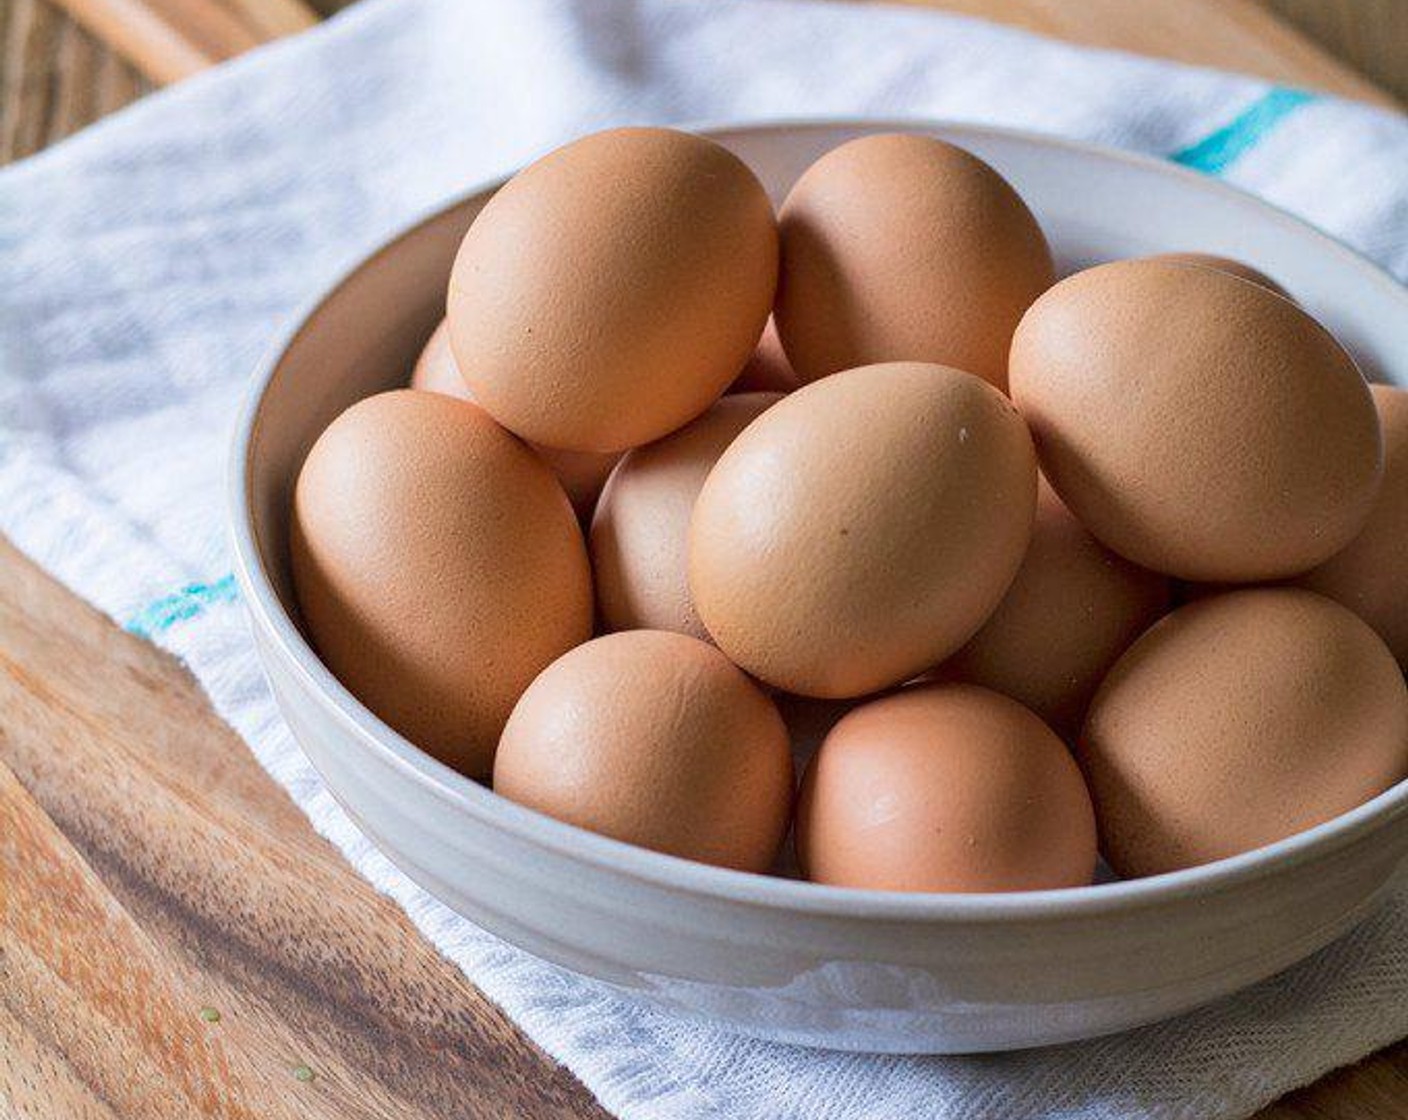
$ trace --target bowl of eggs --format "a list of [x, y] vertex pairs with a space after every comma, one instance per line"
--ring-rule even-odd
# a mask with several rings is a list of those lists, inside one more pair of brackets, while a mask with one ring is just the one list
[[674, 1012], [787, 1043], [886, 1052], [978, 1052], [1086, 1039], [1177, 1014], [1288, 968], [1348, 929], [1400, 880], [1408, 850], [1408, 397], [1408, 292], [1333, 239], [1232, 188], [1157, 161], [1009, 131], [943, 124], [832, 122], [700, 130], [619, 129], [582, 138], [406, 227], [302, 313], [258, 374], [237, 431], [229, 488], [236, 570], [268, 681], [295, 736], [347, 813], [404, 872], [455, 911], [531, 953]]

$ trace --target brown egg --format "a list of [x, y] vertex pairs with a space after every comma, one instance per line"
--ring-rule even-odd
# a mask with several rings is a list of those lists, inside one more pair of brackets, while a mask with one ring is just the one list
[[799, 694], [830, 698], [857, 696], [910, 679], [960, 647], [991, 613], [1015, 575], [1030, 534], [1036, 491], [1035, 460], [1027, 430], [1008, 400], [980, 378], [944, 367], [918, 363], [893, 363], [847, 371], [803, 387], [775, 404], [735, 439], [713, 468], [696, 502], [690, 528], [689, 585], [700, 618], [717, 643], [740, 666], [768, 683]]
[[494, 769], [494, 789], [505, 797], [582, 828], [668, 854], [735, 869], [762, 872], [770, 868], [787, 828], [794, 783], [786, 728], [773, 703], [714, 647], [680, 634], [635, 629], [598, 638], [558, 658], [523, 693], [504, 731]]
[[731, 393], [763, 391], [789, 392], [798, 387], [800, 381], [787, 358], [777, 333], [775, 320], [770, 316], [754, 352], [730, 389]]
[[[580, 518], [589, 518], [607, 477], [620, 456], [616, 454], [565, 451], [531, 443], [528, 444], [544, 460], [560, 481]], [[430, 337], [415, 366], [410, 385], [414, 389], [439, 393], [469, 401], [475, 399], [460, 373], [449, 345], [447, 325], [443, 320]]]
[[709, 641], [690, 599], [687, 576], [687, 546], [689, 519], [697, 496], [712, 466], [732, 440], [755, 418], [782, 397], [776, 393], [728, 395], [682, 429], [655, 442], [628, 452], [611, 476], [603, 492], [592, 523], [589, 541], [600, 622], [608, 630], [649, 629], [676, 631]]
[[1144, 259], [1174, 263], [1179, 263], [1211, 268], [1257, 284], [1271, 292], [1288, 299], [1292, 298], [1282, 286], [1261, 271], [1236, 259], [1214, 254], [1195, 252], [1175, 252], [1155, 255]]
[[1376, 384], [1371, 389], [1379, 415], [1384, 444], [1385, 473], [1377, 502], [1362, 530], [1345, 549], [1297, 580], [1300, 585], [1327, 595], [1351, 609], [1371, 625], [1392, 649], [1400, 665], [1408, 672], [1408, 390]]
[[944, 678], [971, 682], [998, 691], [1023, 703], [1064, 736], [1076, 735], [1091, 697], [1118, 656], [1169, 607], [1170, 591], [1168, 578], [1139, 567], [1108, 551], [1080, 525], [1042, 478], [1030, 544], [1016, 576], [1000, 604], [973, 638], [942, 668]]
[[1073, 513], [1102, 543], [1134, 562], [1191, 581], [1257, 581], [1293, 575], [1320, 563], [1348, 543], [1363, 525], [1376, 496], [1381, 476], [1381, 446], [1372, 398], [1353, 361], [1328, 332], [1292, 302], [1216, 270], [1147, 260], [1108, 263], [1067, 278], [1036, 301], [1013, 337], [1011, 393], [1032, 429], [1044, 473]]
[[1389, 650], [1361, 619], [1332, 601], [1300, 589], [1246, 589], [1189, 604], [1160, 621], [1119, 659], [1091, 704], [1079, 751], [1096, 806], [1105, 858], [1121, 876], [1142, 876], [1191, 867], [1263, 846], [1328, 820], [1368, 800], [1408, 775], [1408, 690]]
[[409, 388], [421, 391], [434, 392], [468, 401], [474, 401], [474, 397], [461, 376], [449, 344], [447, 320], [442, 319], [427, 341], [414, 365]]
[[623, 128], [595, 134], [559, 148], [522, 171], [500, 189], [469, 228], [454, 265], [447, 302], [452, 347], [472, 392], [488, 411], [517, 434], [550, 447], [605, 453], [640, 445], [679, 427], [703, 411], [736, 377], [757, 343], [772, 304], [777, 272], [777, 232], [771, 204], [754, 175], [738, 158], [712, 141], [666, 128]]
[[1096, 866], [1096, 830], [1090, 799], [1079, 770], [1064, 744], [1034, 714], [1013, 700], [973, 685], [917, 684], [855, 708], [834, 726], [807, 770], [798, 803], [796, 833], [800, 865], [809, 879], [830, 885], [905, 891], [986, 892], [1060, 888], [1090, 884]]
[[299, 474], [294, 494], [291, 543], [293, 575], [302, 616], [324, 662], [349, 690], [389, 725], [441, 760], [474, 777], [487, 777], [500, 731], [520, 693], [546, 664], [591, 635], [592, 599], [589, 568], [580, 530], [561, 486], [538, 458], [477, 406], [435, 394], [401, 390], [369, 397], [343, 412], [317, 439]]
[[1007, 355], [1012, 332], [1025, 309], [1055, 280], [1051, 254], [1035, 218], [1012, 187], [988, 165], [963, 150], [933, 138], [908, 134], [882, 134], [855, 139], [829, 152], [808, 169], [793, 188], [780, 211], [782, 267], [775, 312], [780, 335], [791, 363], [803, 383], [855, 366], [899, 360], [934, 362], [976, 373], [1000, 388], [1007, 387]]

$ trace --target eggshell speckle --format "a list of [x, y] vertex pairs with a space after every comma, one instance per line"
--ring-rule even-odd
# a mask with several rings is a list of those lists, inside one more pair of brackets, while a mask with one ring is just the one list
[[367, 398], [342, 413], [315, 442], [298, 476], [293, 503], [291, 552], [294, 582], [304, 622], [323, 660], [352, 693], [393, 728], [443, 761], [474, 777], [487, 777], [500, 731], [520, 693], [545, 665], [591, 635], [592, 597], [588, 561], [580, 530], [561, 486], [537, 457], [475, 405], [430, 393], [402, 390]]
[[713, 468], [696, 502], [690, 529], [688, 583], [700, 618], [719, 646], [745, 670], [774, 685], [800, 694], [832, 698], [856, 696], [907, 680], [950, 654], [972, 636], [1006, 591], [1021, 561], [1031, 529], [1036, 489], [1035, 460], [1027, 430], [1007, 399], [981, 379], [952, 369], [919, 363], [893, 363], [847, 371], [803, 387], [774, 405], [735, 439]]
[[1022, 702], [1065, 737], [1078, 733], [1089, 701], [1114, 661], [1148, 626], [1169, 609], [1170, 590], [1168, 578], [1134, 565], [1106, 549], [1077, 522], [1047, 483], [1041, 479], [1031, 542], [1014, 581], [999, 605], [975, 636], [943, 667], [943, 677], [982, 685]]
[[687, 545], [689, 521], [696, 497], [714, 463], [741, 430], [782, 396], [776, 393], [727, 395], [687, 426], [658, 441], [627, 453], [604, 489], [591, 526], [590, 543], [600, 622], [607, 630], [646, 629], [670, 630], [709, 640], [690, 598], [687, 575]]
[[1365, 522], [1381, 481], [1381, 445], [1372, 398], [1353, 361], [1328, 332], [1293, 303], [1214, 269], [1137, 259], [1103, 265], [1065, 279], [1040, 298], [1023, 318], [1012, 343], [1012, 396], [1033, 430], [1043, 471], [1072, 512], [1105, 546], [1146, 567], [1189, 580], [1257, 581], [1294, 575], [1320, 563], [1348, 543]]
[[[528, 443], [559, 479], [580, 518], [590, 517], [598, 495], [620, 455], [566, 451]], [[460, 373], [449, 344], [447, 324], [443, 320], [426, 344], [413, 370], [411, 388], [423, 391], [435, 392], [473, 402], [475, 398]]]
[[577, 826], [661, 852], [726, 867], [762, 873], [771, 866], [787, 827], [793, 788], [792, 764], [786, 729], [773, 703], [714, 647], [681, 634], [636, 630], [600, 637], [565, 654], [545, 670], [523, 694], [505, 728], [494, 768], [494, 789], [503, 796]]
[[499, 190], [475, 220], [459, 249], [450, 281], [448, 312], [452, 348], [474, 396], [503, 425], [538, 444], [579, 451], [613, 452], [656, 439], [700, 414], [737, 376], [757, 343], [770, 310], [776, 283], [778, 251], [775, 217], [763, 188], [741, 160], [710, 140], [665, 128], [627, 128], [598, 133], [561, 147], [520, 172]]
[[936, 139], [912, 134], [882, 134], [855, 139], [827, 153], [803, 174], [781, 207], [782, 267], [775, 314], [781, 339], [800, 380], [807, 382], [847, 368], [890, 361], [924, 361], [952, 366], [981, 376], [1000, 388], [1007, 386], [1007, 354], [1012, 332], [1025, 309], [1055, 280], [1051, 254], [1037, 222], [1014, 189], [989, 166], [963, 150]]
[[1092, 702], [1079, 752], [1094, 798], [1105, 858], [1119, 874], [1138, 877], [1202, 864], [1272, 843], [1346, 812], [1408, 776], [1408, 690], [1389, 650], [1360, 618], [1327, 598], [1303, 590], [1275, 588], [1238, 591], [1189, 604], [1163, 619], [1133, 645], [1116, 664]]
[[1408, 672], [1408, 390], [1376, 384], [1370, 387], [1378, 410], [1384, 442], [1385, 473], [1377, 501], [1360, 533], [1339, 553], [1298, 580], [1298, 584], [1334, 598], [1366, 620], [1387, 643], [1402, 667]]
[[805, 775], [798, 805], [796, 830], [799, 859], [808, 878], [826, 884], [884, 890], [968, 892], [1029, 890], [1086, 885], [1092, 880], [1096, 861], [1096, 830], [1090, 799], [1076, 764], [1057, 736], [1026, 708], [1003, 696], [971, 685], [916, 685], [853, 709], [830, 731]]

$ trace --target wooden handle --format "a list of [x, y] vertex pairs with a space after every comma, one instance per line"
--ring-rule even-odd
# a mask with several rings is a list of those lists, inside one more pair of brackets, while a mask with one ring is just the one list
[[235, 56], [263, 42], [306, 29], [319, 21], [317, 15], [301, 0], [56, 0], [74, 19], [156, 83], [169, 84]]
[[57, 0], [77, 22], [130, 62], [147, 77], [160, 84], [168, 84], [189, 76], [220, 61], [190, 40], [141, 0]]
[[228, 0], [240, 9], [247, 24], [266, 39], [276, 38], [306, 30], [319, 22], [319, 15], [300, 0]]

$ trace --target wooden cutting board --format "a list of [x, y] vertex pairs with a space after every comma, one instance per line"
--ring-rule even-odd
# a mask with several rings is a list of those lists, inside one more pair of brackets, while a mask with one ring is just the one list
[[361, 1120], [602, 1116], [585, 1089], [532, 1045], [321, 839], [208, 704], [183, 668], [85, 606], [5, 543], [0, 543], [0, 1016], [0, 1115], [37, 1120], [194, 1120]]
[[[211, 709], [186, 671], [154, 647], [121, 631], [0, 540], [0, 1116], [22, 1120], [296, 1120], [602, 1116], [588, 1092], [532, 1044], [324, 843]], [[942, 5], [1083, 41], [1181, 57], [1373, 99], [1386, 97], [1245, 0], [943, 0]], [[41, 0], [0, 0], [0, 159], [30, 152], [144, 92], [148, 83]], [[1408, 1119], [1408, 1045], [1402, 1045], [1282, 1101], [1261, 1120]], [[238, 8], [265, 0], [222, 0]]]

